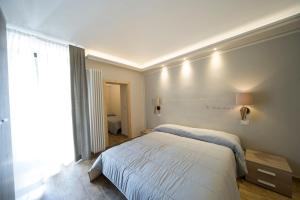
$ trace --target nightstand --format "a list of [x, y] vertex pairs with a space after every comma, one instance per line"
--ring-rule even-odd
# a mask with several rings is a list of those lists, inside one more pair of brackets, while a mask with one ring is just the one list
[[153, 132], [153, 129], [145, 129], [140, 132], [141, 134], [142, 135], [143, 135]]
[[286, 159], [282, 157], [269, 154], [248, 149], [246, 151], [246, 161], [248, 170], [248, 174], [246, 176], [246, 180], [250, 182], [279, 193], [292, 198], [292, 171]]

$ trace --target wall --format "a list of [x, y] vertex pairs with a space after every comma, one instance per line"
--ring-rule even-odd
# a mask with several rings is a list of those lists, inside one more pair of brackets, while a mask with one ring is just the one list
[[[300, 177], [300, 92], [300, 32], [219, 54], [218, 54], [190, 63], [186, 62], [185, 65], [169, 67], [163, 70], [150, 71], [145, 73], [146, 102], [146, 111], [147, 127], [153, 127], [162, 123], [173, 123], [185, 125], [226, 131], [238, 135], [241, 139], [244, 147], [251, 148], [285, 156], [289, 161], [296, 176]], [[235, 105], [235, 94], [242, 91], [249, 91], [253, 93], [255, 104], [251, 109], [250, 122], [248, 126], [240, 125], [240, 118], [239, 107]], [[154, 115], [152, 100], [157, 96], [162, 97], [161, 116]]]
[[144, 78], [143, 74], [139, 72], [119, 67], [109, 64], [86, 59], [86, 64], [87, 68], [98, 68], [102, 69], [103, 75], [104, 80], [112, 81], [129, 82], [130, 84], [131, 116], [131, 121], [132, 133], [133, 137], [139, 136], [141, 130], [145, 129], [145, 97]]
[[[129, 91], [127, 87], [129, 86], [122, 84], [120, 87], [120, 91], [121, 109], [121, 118], [122, 134], [127, 135], [128, 135], [129, 129], [129, 121], [128, 116], [129, 112], [128, 111], [129, 107], [128, 102], [128, 91]], [[142, 99], [143, 103], [145, 102]]]
[[120, 90], [120, 85], [108, 84], [107, 83], [108, 87], [108, 100], [107, 102], [108, 114], [116, 114], [117, 116], [121, 116], [121, 107]]

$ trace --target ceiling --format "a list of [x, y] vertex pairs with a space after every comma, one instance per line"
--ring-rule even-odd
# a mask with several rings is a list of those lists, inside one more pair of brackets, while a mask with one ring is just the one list
[[89, 54], [129, 66], [140, 68], [146, 68], [207, 46], [252, 30], [291, 16], [300, 13], [300, 0], [228, 0], [224, 1], [216, 0], [50, 0], [0, 0], [0, 5], [10, 25], [39, 33], [78, 45], [88, 49]]

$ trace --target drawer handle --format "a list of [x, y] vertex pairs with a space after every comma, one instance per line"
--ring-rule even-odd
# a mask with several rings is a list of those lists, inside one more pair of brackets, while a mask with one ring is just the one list
[[260, 180], [262, 179], [257, 179], [258, 182], [265, 185], [269, 186], [273, 188], [276, 188], [276, 185], [268, 182], [266, 181]]
[[276, 173], [268, 171], [261, 169], [257, 169], [257, 171], [271, 176], [276, 176]]

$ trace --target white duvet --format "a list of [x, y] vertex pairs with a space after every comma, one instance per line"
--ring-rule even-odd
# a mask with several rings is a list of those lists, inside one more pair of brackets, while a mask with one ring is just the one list
[[92, 167], [89, 172], [90, 178], [93, 179], [102, 173], [130, 200], [156, 199], [181, 200], [185, 199], [190, 200], [198, 199], [209, 200], [234, 200], [239, 199], [239, 193], [236, 181], [236, 159], [232, 149], [224, 146], [163, 132], [153, 132], [107, 150], [100, 155]]

